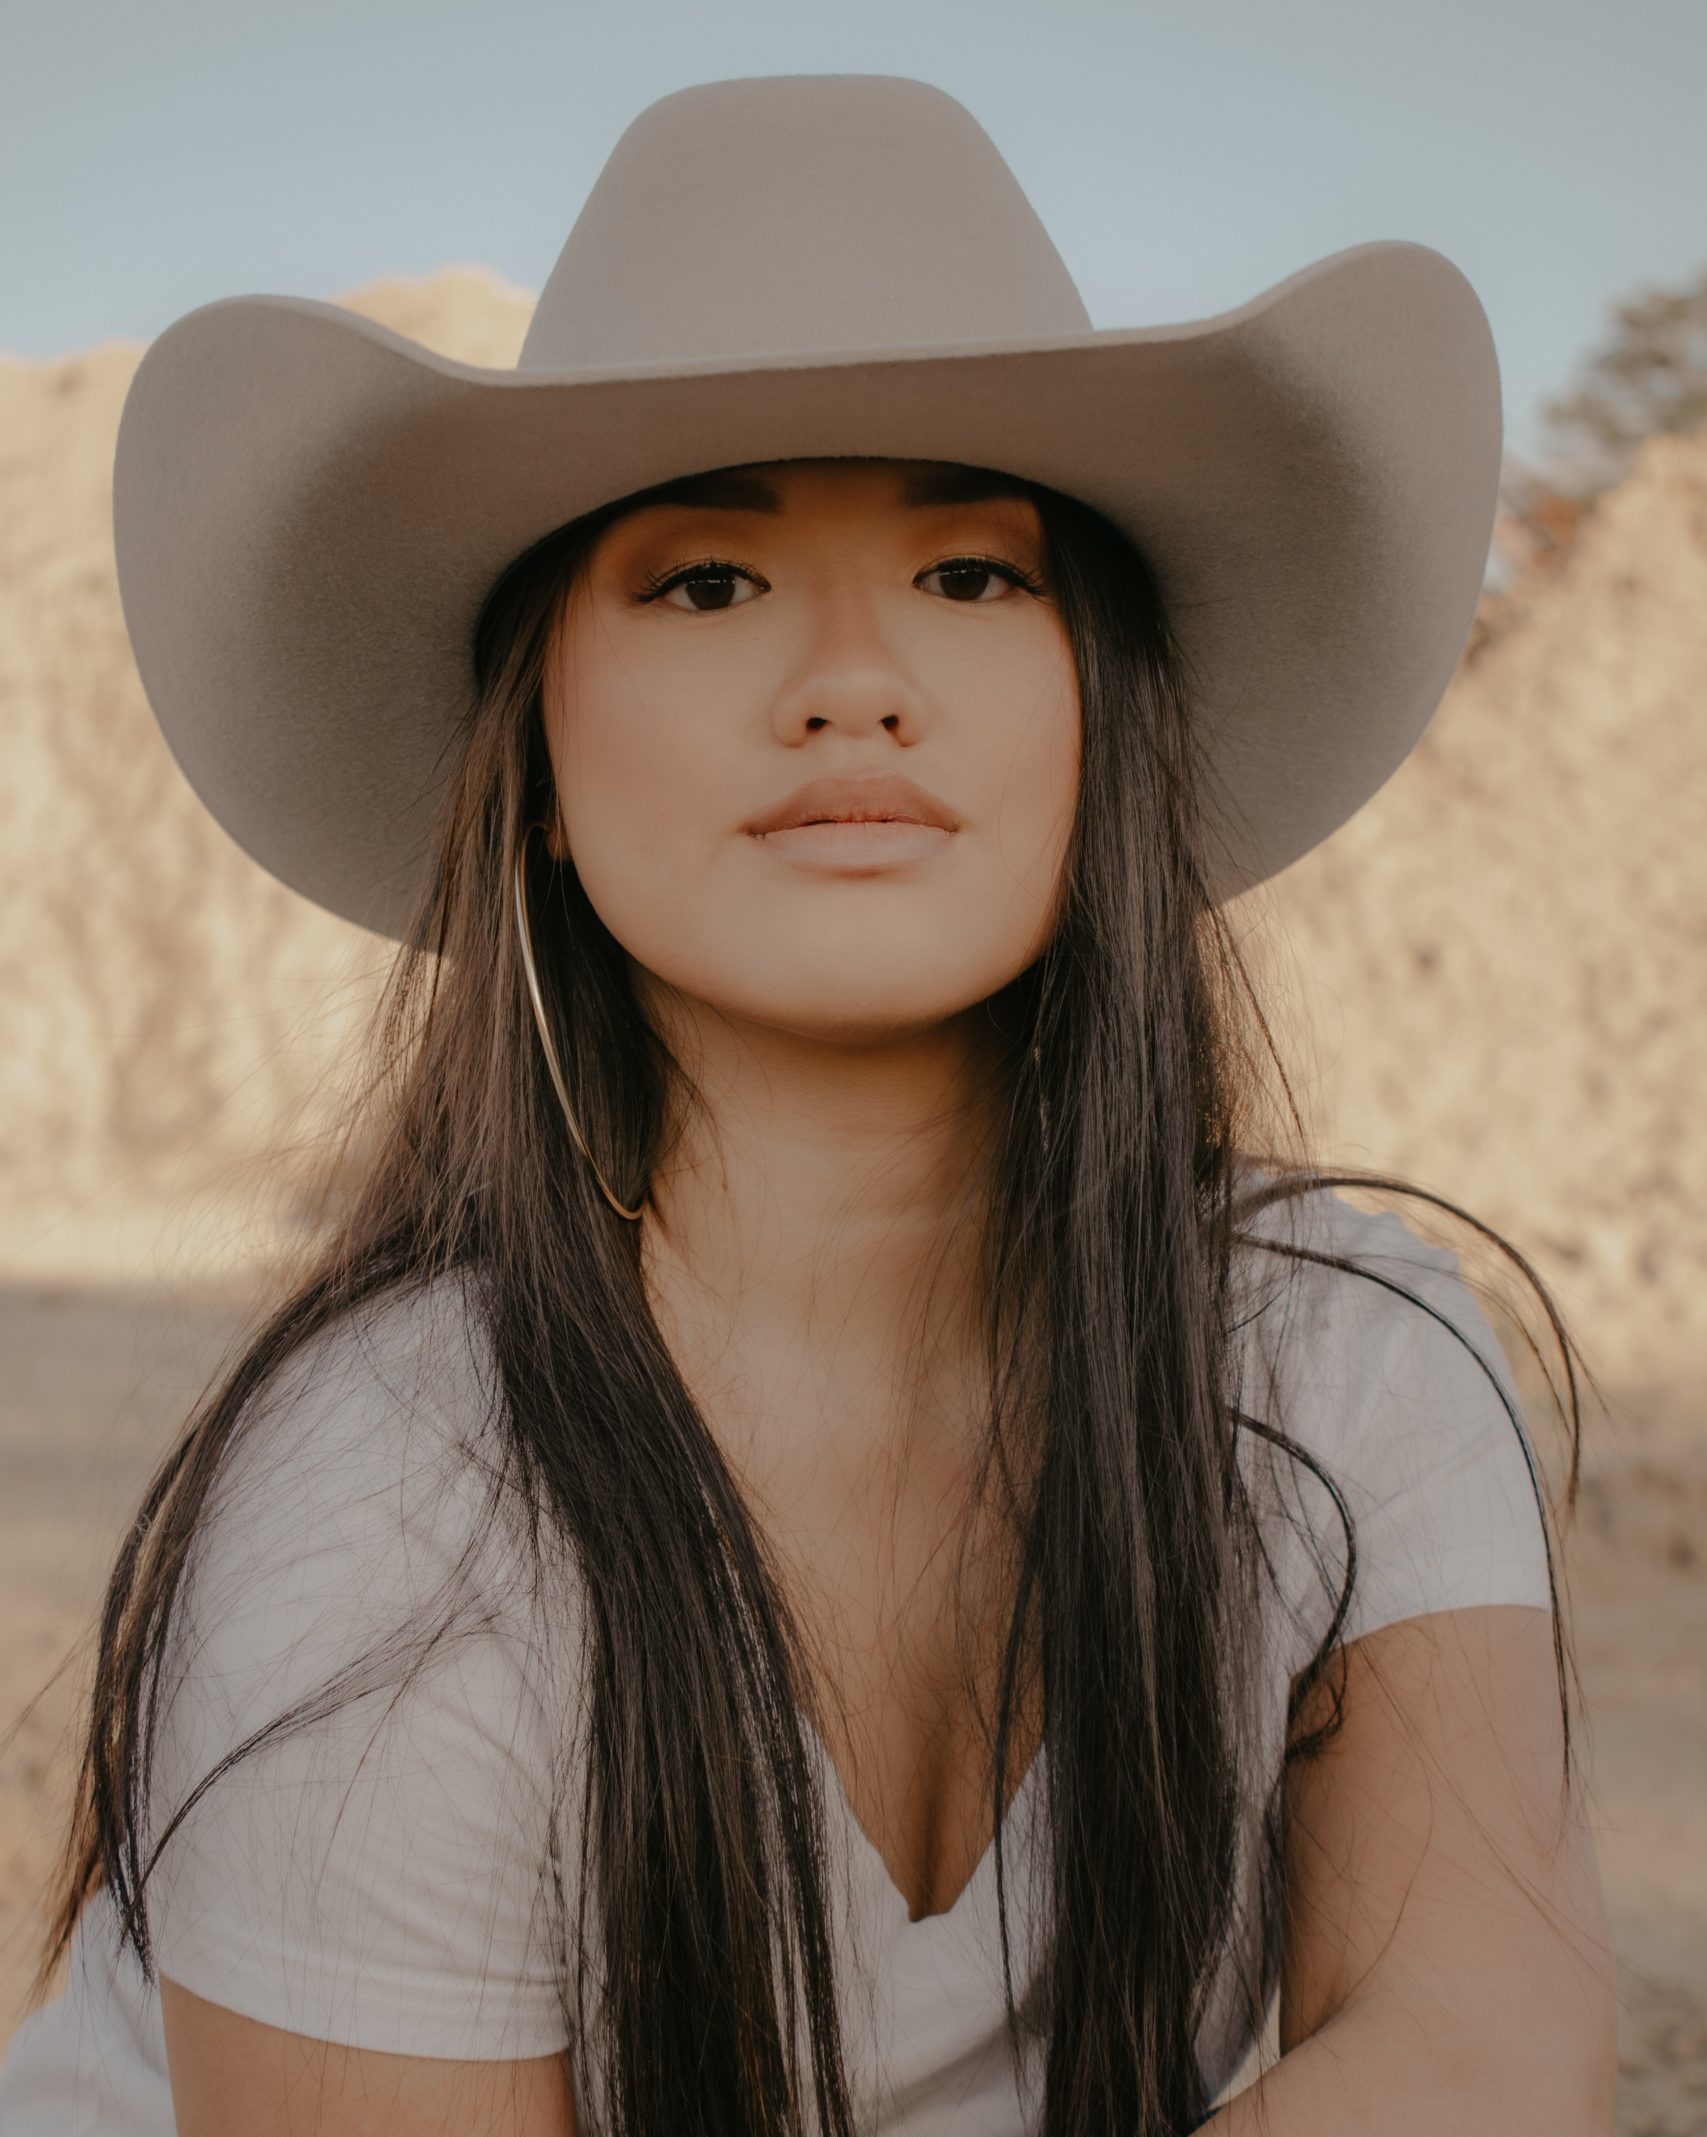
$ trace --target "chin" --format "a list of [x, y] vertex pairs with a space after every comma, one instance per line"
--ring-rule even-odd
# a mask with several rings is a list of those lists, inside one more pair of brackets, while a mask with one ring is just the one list
[[926, 1033], [955, 1018], [995, 990], [980, 977], [968, 977], [960, 985], [939, 970], [911, 973], [889, 967], [850, 972], [827, 958], [795, 988], [780, 984], [781, 975], [771, 970], [762, 986], [723, 1006], [755, 1022], [828, 1044], [876, 1045]]
[[973, 934], [962, 915], [939, 912], [910, 915], [905, 926], [766, 931], [748, 913], [725, 931], [716, 931], [705, 913], [691, 938], [678, 931], [638, 961], [683, 1002], [727, 1018], [827, 1043], [868, 1046], [930, 1031], [1000, 991], [1030, 960], [1026, 944], [977, 941], [964, 945], [982, 954], [944, 954], [957, 936]]

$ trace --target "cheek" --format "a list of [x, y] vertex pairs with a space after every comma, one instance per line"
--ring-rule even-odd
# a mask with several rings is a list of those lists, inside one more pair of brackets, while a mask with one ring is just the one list
[[992, 698], [985, 792], [996, 848], [1017, 900], [1040, 909], [1051, 902], [1066, 854], [1077, 804], [1081, 759], [1080, 709], [1076, 675], [1065, 647], [1052, 648], [1004, 677], [1001, 691]]
[[735, 791], [738, 768], [731, 725], [704, 696], [704, 678], [698, 678], [699, 694], [617, 658], [599, 659], [595, 650], [561, 666], [548, 701], [547, 732], [568, 848], [591, 903], [618, 940], [643, 959], [680, 927], [680, 917], [742, 812]]

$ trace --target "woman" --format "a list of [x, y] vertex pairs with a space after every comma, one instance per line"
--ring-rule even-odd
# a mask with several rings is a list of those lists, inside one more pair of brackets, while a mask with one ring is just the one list
[[[324, 307], [266, 298], [206, 309], [155, 344], [133, 384], [114, 478], [121, 584], [144, 683], [186, 770], [227, 828], [298, 889], [404, 942], [377, 1026], [376, 1082], [327, 1238], [165, 1464], [115, 1569], [48, 1973], [70, 1948], [67, 1991], [27, 2021], [0, 2080], [0, 2129], [145, 2132], [732, 2131], [1340, 2133], [1609, 2128], [1613, 2009], [1595, 1865], [1573, 1764], [1552, 1548], [1509, 1373], [1451, 1251], [1335, 1190], [1405, 1184], [1263, 1157], [1262, 1025], [1221, 905], [1342, 822], [1404, 756], [1451, 673], [1485, 555], [1498, 400], [1479, 307], [1436, 254], [1373, 246], [1205, 327], [1098, 336], [996, 151], [952, 98], [895, 77], [778, 77], [681, 91], [629, 128], [569, 238], [513, 377], [450, 364]], [[1211, 2113], [1278, 1997], [1280, 2060]]]

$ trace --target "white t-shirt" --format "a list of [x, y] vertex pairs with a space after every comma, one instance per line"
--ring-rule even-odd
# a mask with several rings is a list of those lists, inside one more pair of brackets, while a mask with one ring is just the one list
[[[577, 1897], [578, 1835], [558, 1854], [561, 1888], [549, 1876], [551, 1802], [564, 1787], [580, 1704], [578, 1599], [569, 1580], [527, 1590], [503, 1525], [467, 1566], [456, 1627], [404, 1689], [383, 1666], [350, 1703], [255, 1750], [204, 1795], [167, 1846], [148, 1891], [159, 1969], [201, 1996], [278, 2027], [378, 2050], [449, 2057], [533, 2056], [574, 2046], [561, 1997]], [[219, 1756], [400, 1624], [428, 1625], [478, 1523], [492, 1469], [495, 1381], [461, 1277], [352, 1321], [292, 1359], [245, 1430], [209, 1513], [161, 1716], [157, 1801], [174, 1807]], [[1264, 1373], [1273, 1373], [1283, 1426], [1330, 1470], [1356, 1522], [1359, 1585], [1343, 1639], [1411, 1615], [1487, 1602], [1550, 1608], [1542, 1528], [1522, 1444], [1493, 1387], [1450, 1330], [1381, 1286], [1314, 1265], [1253, 1255], [1249, 1299], [1273, 1302], [1244, 1323], [1244, 1410], [1273, 1418]], [[1038, 2127], [1040, 2100], [1009, 2055], [1004, 2028], [993, 1848], [951, 1911], [916, 1923], [852, 1814], [821, 1741], [808, 1729], [824, 1780], [845, 2055], [862, 2129], [889, 2137], [1023, 2137]], [[0, 2068], [0, 2137], [173, 2137], [159, 2008], [101, 1895], [79, 1921], [65, 1994], [23, 2022]], [[1330, 1584], [1285, 1520], [1268, 1535], [1278, 1584], [1265, 1623], [1266, 1754], [1279, 1770], [1287, 1689], [1326, 1631], [1344, 1567], [1343, 1538], [1327, 1492], [1243, 1431], [1239, 1443], [1260, 1506], [1287, 1500], [1308, 1522]], [[1324, 1191], [1259, 1219], [1260, 1230], [1351, 1253], [1444, 1312], [1519, 1403], [1495, 1336], [1452, 1256], [1401, 1221]], [[1036, 1760], [1003, 1825], [1018, 1984], [1030, 1980], [1042, 1945], [1025, 1872], [1048, 1771]], [[1212, 2001], [1199, 2051], [1212, 2090], [1236, 2075], [1255, 2037], [1225, 1996]], [[604, 2127], [590, 2069], [575, 2067], [585, 2137]]]

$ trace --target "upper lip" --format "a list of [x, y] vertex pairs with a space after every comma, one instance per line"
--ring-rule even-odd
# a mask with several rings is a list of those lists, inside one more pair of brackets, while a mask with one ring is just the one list
[[895, 774], [814, 778], [748, 823], [744, 829], [756, 835], [819, 821], [915, 821], [954, 832], [959, 821], [940, 799], [912, 781]]

